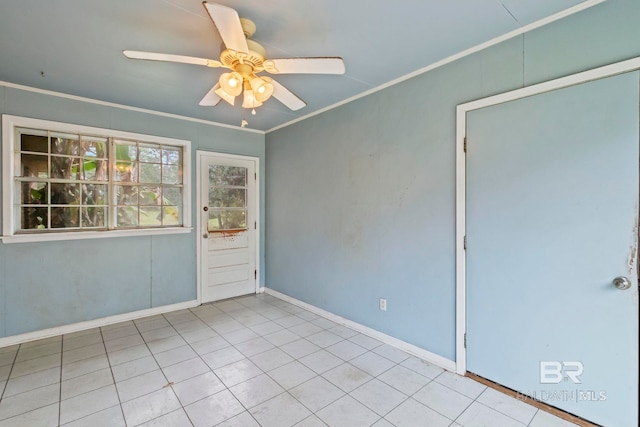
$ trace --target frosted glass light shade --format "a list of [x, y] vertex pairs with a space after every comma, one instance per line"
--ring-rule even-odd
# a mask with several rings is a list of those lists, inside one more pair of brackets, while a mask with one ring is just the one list
[[254, 94], [255, 99], [260, 102], [264, 102], [270, 98], [273, 93], [274, 88], [269, 77], [254, 77], [250, 82], [251, 87]]
[[233, 106], [235, 103], [235, 99], [236, 97], [229, 94], [221, 87], [215, 91], [215, 94]]
[[220, 76], [219, 81], [220, 86], [228, 95], [233, 96], [237, 96], [241, 94], [243, 89], [243, 79], [242, 75], [237, 72], [230, 72], [228, 73], [224, 73]]
[[253, 108], [261, 106], [263, 104], [254, 96], [254, 92], [250, 89], [248, 89], [244, 91], [243, 103], [242, 106], [244, 108]]

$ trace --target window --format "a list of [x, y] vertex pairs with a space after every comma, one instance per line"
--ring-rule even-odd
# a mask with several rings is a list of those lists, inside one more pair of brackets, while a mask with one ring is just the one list
[[228, 230], [242, 230], [247, 229], [246, 223], [247, 213], [247, 168], [234, 166], [216, 165], [209, 165], [209, 207], [208, 232], [214, 232]]
[[106, 235], [186, 231], [190, 230], [189, 187], [189, 142], [165, 138], [3, 115], [3, 239], [13, 236], [19, 241], [64, 238], [93, 237]]

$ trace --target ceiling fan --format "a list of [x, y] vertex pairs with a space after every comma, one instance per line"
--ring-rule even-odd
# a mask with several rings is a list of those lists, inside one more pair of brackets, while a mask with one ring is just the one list
[[[257, 27], [250, 19], [240, 18], [236, 10], [226, 6], [204, 1], [203, 5], [219, 32], [226, 49], [221, 52], [219, 60], [187, 56], [128, 50], [122, 52], [127, 58], [174, 62], [198, 65], [214, 68], [225, 68], [231, 70], [222, 74], [214, 87], [204, 97], [198, 105], [205, 106], [216, 106], [222, 99], [234, 106], [236, 96], [243, 95], [242, 108], [252, 109], [252, 114], [255, 114], [255, 108], [260, 106], [272, 96], [294, 111], [306, 106], [305, 102], [289, 90], [270, 77], [258, 75], [264, 71], [272, 75], [283, 74], [345, 74], [345, 66], [341, 57], [288, 58], [284, 59], [266, 59], [266, 51], [260, 44], [250, 39]], [[242, 120], [242, 127], [246, 126], [246, 120]]]

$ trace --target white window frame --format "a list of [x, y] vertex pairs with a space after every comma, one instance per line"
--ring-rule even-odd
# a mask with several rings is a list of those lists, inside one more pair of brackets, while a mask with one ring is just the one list
[[[115, 237], [188, 233], [192, 232], [191, 217], [191, 141], [121, 131], [66, 123], [9, 115], [2, 115], [2, 224], [3, 232], [2, 239], [3, 243], [14, 243]], [[15, 154], [19, 148], [18, 133], [16, 128], [26, 128], [39, 129], [56, 132], [96, 135], [112, 138], [135, 140], [173, 146], [182, 148], [183, 193], [182, 206], [182, 213], [183, 225], [173, 227], [154, 227], [129, 229], [81, 230], [48, 232], [44, 233], [17, 233], [20, 219], [15, 217], [15, 210], [16, 196], [14, 175], [15, 171]]]

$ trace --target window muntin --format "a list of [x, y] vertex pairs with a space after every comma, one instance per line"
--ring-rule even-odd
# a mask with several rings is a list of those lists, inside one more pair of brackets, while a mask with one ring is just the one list
[[87, 132], [72, 132], [15, 126], [13, 145], [13, 198], [12, 234], [53, 234], [66, 231], [92, 231], [185, 227], [185, 187], [183, 182], [185, 145], [171, 144], [172, 140], [154, 137], [132, 139], [98, 135]]

